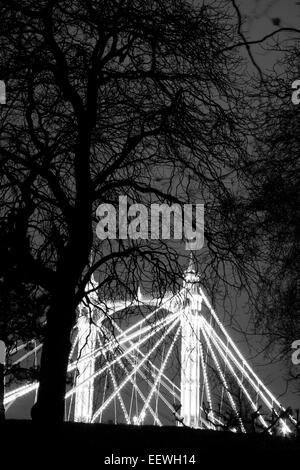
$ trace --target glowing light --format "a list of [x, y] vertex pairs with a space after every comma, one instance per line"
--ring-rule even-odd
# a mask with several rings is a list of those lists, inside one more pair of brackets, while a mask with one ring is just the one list
[[[222, 357], [231, 373], [236, 380], [239, 386], [249, 401], [254, 412], [256, 412], [257, 408], [251, 397], [242, 382], [237, 375], [228, 359], [227, 355], [220, 349], [218, 343], [214, 343], [215, 346], [221, 356]], [[203, 325], [207, 331], [208, 328], [210, 328], [211, 339], [215, 338], [216, 339], [220, 342], [222, 347], [222, 342], [216, 333], [208, 324], [204, 318], [202, 318]], [[267, 427], [267, 424], [261, 415], [259, 415], [259, 418], [264, 427]], [[230, 351], [229, 350], [225, 352], [230, 355]], [[204, 335], [205, 337], [205, 333], [203, 331]], [[223, 350], [225, 346], [223, 345]], [[233, 356], [233, 360], [235, 359]]]
[[284, 420], [281, 420], [281, 424], [280, 431], [283, 436], [286, 436], [292, 432], [290, 428], [289, 428]]
[[[229, 388], [225, 377], [222, 371], [216, 356], [212, 347], [210, 339], [207, 335], [204, 327], [202, 330], [207, 344], [218, 372], [225, 389], [226, 393], [228, 397], [232, 407], [235, 413], [238, 418], [241, 425], [241, 428], [244, 433], [246, 432], [242, 421], [240, 417], [237, 409], [236, 404], [229, 390]], [[201, 322], [204, 324], [203, 320], [205, 319], [201, 318]]]
[[[175, 384], [163, 373], [161, 375], [163, 378], [160, 382], [168, 392], [174, 395], [174, 398], [176, 398], [180, 401], [180, 395], [174, 392], [174, 389], [178, 390], [179, 394], [180, 392], [180, 387], [179, 387]], [[160, 369], [150, 360], [149, 361], [149, 365], [150, 365], [152, 369], [159, 373]], [[112, 324], [119, 332], [123, 332], [122, 331], [118, 324], [112, 319], [111, 318]], [[145, 355], [137, 346], [134, 352], [139, 354], [142, 358]], [[130, 338], [129, 337], [128, 342], [132, 345], [134, 344]], [[170, 385], [170, 386], [166, 383], [167, 381]]]
[[[277, 405], [280, 410], [285, 411], [285, 410], [279, 402], [274, 396], [267, 388], [259, 378], [254, 372], [237, 347], [218, 318], [218, 316], [210, 303], [207, 297], [200, 286], [200, 292], [203, 299], [205, 303], [217, 324], [224, 335], [226, 339], [238, 357], [238, 359], [243, 365], [243, 370], [245, 366], [249, 373], [255, 380], [255, 381], [264, 391], [269, 397], [271, 401]], [[296, 425], [296, 420], [291, 416], [289, 416], [290, 420]], [[261, 393], [259, 389], [258, 393]]]
[[[104, 346], [102, 346], [87, 354], [82, 355], [82, 357], [70, 364], [68, 368], [68, 372], [69, 372], [77, 368], [78, 364], [85, 361], [90, 358], [95, 359], [109, 351], [114, 351], [118, 347], [119, 347], [138, 336], [140, 336], [150, 330], [149, 336], [142, 338], [139, 343], [135, 344], [134, 348], [138, 345], [140, 345], [148, 339], [155, 334], [166, 324], [170, 323], [179, 313], [175, 313], [168, 316], [159, 321], [154, 324], [149, 325], [141, 330], [138, 330], [134, 332], [129, 336], [126, 335], [127, 330], [117, 337], [110, 341]], [[129, 350], [126, 350], [124, 355], [128, 354]]]
[[158, 385], [160, 382], [161, 376], [168, 362], [171, 353], [175, 344], [180, 331], [180, 326], [177, 330], [170, 347], [163, 362], [163, 363], [154, 383], [149, 395], [145, 403], [141, 413], [140, 415], [140, 419], [141, 423], [142, 423], [145, 417], [145, 410], [146, 408], [149, 404], [154, 393], [154, 392], [158, 390]]
[[[121, 359], [131, 353], [136, 347], [144, 343], [154, 335], [168, 324], [175, 320], [178, 315], [179, 314], [175, 314], [165, 318], [161, 322], [157, 322], [155, 328], [152, 327], [152, 331], [133, 346], [127, 349], [118, 357], [113, 360], [101, 369], [96, 372], [76, 386], [65, 395], [66, 399], [87, 383], [92, 381], [99, 376], [109, 368], [113, 366], [116, 363], [120, 362]], [[156, 326], [159, 324], [159, 327]]]
[[116, 391], [113, 392], [105, 403], [98, 410], [94, 415], [92, 421], [94, 423], [97, 418], [97, 417], [109, 404], [113, 399], [116, 394], [130, 379], [137, 371], [141, 365], [145, 363], [150, 356], [166, 337], [179, 321], [177, 318], [169, 327], [157, 342], [153, 348], [149, 351], [141, 362], [141, 363], [137, 364], [130, 373], [121, 384]]
[[115, 392], [116, 391], [119, 402], [121, 407], [127, 424], [130, 424], [130, 419], [128, 413], [121, 395], [119, 389], [118, 391], [118, 386], [116, 381], [115, 376], [112, 370], [110, 368], [109, 371], [113, 384]]
[[[73, 344], [70, 354], [68, 371], [78, 370], [80, 374], [74, 387], [66, 393], [66, 397], [75, 396], [74, 419], [94, 422], [112, 402], [116, 396], [127, 423], [142, 424], [147, 416], [152, 415], [155, 423], [161, 426], [157, 405], [155, 410], [149, 405], [155, 394], [173, 414], [176, 400], [180, 403], [185, 425], [198, 427], [203, 425], [212, 429], [223, 422], [217, 416], [217, 411], [213, 407], [213, 385], [210, 381], [209, 368], [212, 367], [221, 380], [223, 394], [227, 394], [231, 408], [239, 419], [240, 425], [231, 428], [231, 432], [245, 431], [232, 390], [231, 378], [251, 406], [253, 411], [257, 413], [258, 401], [266, 409], [273, 410], [279, 420], [280, 432], [284, 437], [293, 432], [281, 417], [284, 409], [254, 372], [227, 332], [200, 286], [198, 276], [193, 267], [189, 266], [182, 289], [172, 298], [167, 295], [161, 299], [146, 299], [139, 291], [138, 302], [119, 301], [106, 303], [105, 310], [92, 288], [87, 294], [84, 303], [89, 309], [92, 303], [99, 313], [95, 321], [101, 329], [101, 334], [93, 328], [91, 339], [87, 341], [91, 327], [84, 317], [79, 317], [77, 326], [78, 334], [73, 336]], [[142, 303], [156, 309], [123, 331], [112, 317], [117, 312]], [[168, 378], [165, 371], [176, 341], [181, 332], [181, 388]], [[114, 390], [103, 393], [102, 405], [94, 413], [94, 380], [107, 371], [104, 390], [106, 390], [107, 376], [111, 378]], [[16, 399], [38, 389], [38, 384], [34, 383], [20, 387], [5, 394], [4, 402], [7, 407]], [[173, 328], [177, 331], [166, 354], [163, 353], [160, 368], [154, 364], [153, 353], [159, 353], [158, 347]], [[124, 400], [128, 391], [128, 382], [139, 399], [139, 404], [136, 408], [136, 415], [132, 417], [134, 407], [127, 411]], [[36, 354], [43, 345], [39, 344], [36, 348], [19, 356], [15, 364], [22, 362], [32, 354]], [[103, 320], [107, 315], [111, 317], [111, 324], [115, 326], [116, 336], [104, 328]], [[209, 406], [208, 421], [204, 419], [202, 406], [204, 393]], [[102, 355], [108, 360], [96, 372], [96, 359]], [[168, 310], [168, 315], [155, 317], [156, 313], [162, 309]], [[136, 376], [143, 379], [142, 391], [137, 385]], [[152, 337], [154, 346], [151, 350], [145, 346]], [[260, 413], [258, 417], [263, 426], [268, 427]], [[208, 307], [208, 312], [201, 310], [202, 302]], [[25, 345], [17, 345], [16, 352], [24, 349]], [[166, 393], [170, 394], [173, 400], [173, 405], [166, 397]], [[74, 361], [76, 350], [80, 351], [80, 357]], [[126, 372], [121, 376], [115, 375], [120, 369]], [[294, 417], [289, 416], [290, 423], [295, 423]], [[202, 396], [200, 402], [200, 391], [202, 387]], [[206, 361], [209, 353], [210, 360]]]
[[[144, 403], [146, 402], [146, 398], [138, 386], [132, 378], [130, 378], [130, 382], [141, 398]], [[153, 410], [151, 406], [148, 404], [147, 408], [154, 419], [155, 423], [160, 426], [163, 426], [157, 415]], [[144, 373], [138, 368], [137, 372], [142, 378], [146, 383], [152, 387], [152, 383]], [[158, 393], [159, 396], [169, 408], [172, 411], [172, 406], [159, 391]], [[132, 353], [127, 357], [127, 359], [133, 368], [136, 364], [134, 359], [133, 361], [130, 356]], [[122, 360], [119, 364], [122, 368], [128, 375], [128, 371]], [[113, 321], [112, 322], [118, 331], [122, 331], [120, 327]], [[108, 336], [109, 331], [104, 328], [104, 330]], [[142, 357], [144, 356], [137, 348], [137, 350]], [[129, 341], [131, 345], [134, 344], [132, 341]], [[105, 402], [101, 404], [105, 407]], [[120, 389], [122, 391], [122, 385]]]
[[38, 389], [39, 385], [39, 384], [35, 382], [35, 383], [22, 386], [17, 389], [12, 391], [5, 394], [4, 401], [4, 406], [8, 405], [9, 404], [18, 398], [20, 398], [33, 391]]

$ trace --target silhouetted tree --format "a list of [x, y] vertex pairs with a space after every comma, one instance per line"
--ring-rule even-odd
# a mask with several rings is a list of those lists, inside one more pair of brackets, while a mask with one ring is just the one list
[[20, 248], [15, 246], [15, 227], [11, 227], [7, 220], [6, 223], [0, 223], [0, 257], [1, 261], [0, 272], [0, 338], [5, 342], [7, 350], [7, 360], [5, 369], [6, 379], [5, 377], [6, 385], [16, 379], [24, 380], [24, 378], [36, 378], [36, 372], [33, 368], [33, 364], [17, 364], [13, 364], [16, 357], [14, 355], [20, 345], [25, 345], [25, 349], [31, 349], [35, 341], [40, 341], [43, 337], [43, 333], [45, 321], [45, 310], [48, 304], [48, 299], [46, 293], [42, 291], [36, 283], [33, 283], [32, 278], [28, 276], [27, 267], [19, 263], [18, 256], [18, 252]]
[[[291, 103], [292, 90], [291, 85], [300, 75], [298, 44], [294, 41], [287, 49], [284, 58], [277, 63], [273, 74], [269, 75], [266, 86], [260, 89], [261, 93], [257, 118], [258, 127], [253, 131], [255, 137], [252, 154], [248, 154], [245, 164], [245, 174], [248, 196], [244, 209], [253, 222], [252, 240], [256, 239], [257, 256], [260, 264], [259, 269], [258, 296], [255, 300], [254, 310], [257, 330], [264, 333], [270, 347], [280, 348], [280, 353], [291, 364], [291, 343], [300, 337], [300, 281], [299, 277], [300, 261], [300, 216], [299, 207], [300, 199], [299, 144], [300, 108]], [[277, 43], [278, 52], [283, 48], [282, 44]]]
[[[182, 271], [178, 247], [163, 240], [98, 240], [95, 235], [96, 209], [100, 203], [118, 204], [119, 195], [127, 195], [129, 202], [205, 203], [206, 213], [205, 224], [207, 249], [203, 251], [203, 282], [225, 281], [226, 263], [232, 263], [232, 270], [240, 274], [252, 260], [243, 256], [244, 239], [232, 229], [236, 219], [231, 217], [234, 194], [238, 189], [239, 163], [246, 147], [244, 128], [248, 116], [243, 104], [242, 61], [234, 44], [239, 41], [234, 12], [220, 0], [202, 6], [183, 0], [60, 1], [44, 0], [38, 3], [28, 0], [22, 2], [3, 0], [0, 7], [2, 48], [5, 52], [1, 61], [1, 77], [7, 82], [7, 105], [1, 108], [0, 126], [1, 130], [0, 153], [2, 170], [1, 189], [1, 216], [4, 221], [13, 220], [15, 225], [15, 246], [19, 265], [26, 268], [26, 282], [44, 293], [48, 299], [47, 318], [42, 356], [38, 399], [33, 411], [33, 419], [62, 420], [67, 366], [70, 349], [70, 333], [76, 319], [76, 307], [85, 294], [85, 287], [92, 273], [97, 272], [100, 304], [105, 308], [105, 298], [119, 295], [136, 296], [137, 279], [142, 278], [160, 292], [178, 285]], [[89, 265], [89, 256], [93, 248], [94, 258]]]

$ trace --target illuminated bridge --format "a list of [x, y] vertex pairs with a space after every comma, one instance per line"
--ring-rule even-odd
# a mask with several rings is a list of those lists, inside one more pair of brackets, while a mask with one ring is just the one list
[[[237, 433], [258, 430], [272, 433], [272, 423], [277, 422], [283, 434], [289, 433], [296, 421], [287, 413], [276, 398], [255, 373], [223, 326], [201, 286], [200, 279], [191, 261], [186, 271], [182, 288], [175, 294], [170, 294], [162, 298], [150, 298], [139, 291], [136, 301], [106, 302], [102, 305], [98, 297], [96, 284], [93, 278], [87, 287], [88, 293], [84, 302], [79, 306], [78, 319], [73, 335], [73, 344], [70, 356], [68, 386], [66, 394], [65, 419], [90, 423], [105, 422], [134, 424], [175, 425], [216, 430], [227, 429]], [[31, 393], [32, 404], [38, 387], [38, 382], [8, 388], [4, 403], [7, 409]], [[38, 360], [42, 344], [21, 345], [14, 351], [15, 357], [10, 358], [14, 364]]]

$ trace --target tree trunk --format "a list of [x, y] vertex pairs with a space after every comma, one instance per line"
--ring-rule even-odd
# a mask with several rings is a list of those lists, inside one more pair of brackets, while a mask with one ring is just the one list
[[93, 235], [90, 215], [92, 210], [89, 204], [85, 204], [81, 210], [77, 209], [77, 213], [74, 219], [73, 226], [65, 252], [57, 264], [55, 288], [53, 286], [52, 298], [47, 315], [47, 323], [42, 352], [38, 394], [37, 401], [31, 411], [33, 421], [58, 422], [63, 422], [64, 418], [66, 383], [68, 363], [71, 346], [70, 335], [76, 320], [76, 307], [75, 292], [81, 275], [87, 263], [92, 243]]
[[64, 400], [66, 388], [66, 381], [68, 362], [71, 346], [70, 337], [71, 331], [76, 319], [76, 307], [74, 304], [74, 295], [63, 291], [60, 295], [56, 296], [48, 312], [45, 338], [43, 346], [41, 361], [40, 380], [37, 402], [33, 407], [31, 411], [33, 421], [54, 422], [62, 422], [64, 419]]

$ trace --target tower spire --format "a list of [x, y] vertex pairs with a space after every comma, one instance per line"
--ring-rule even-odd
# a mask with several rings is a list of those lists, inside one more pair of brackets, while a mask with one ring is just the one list
[[189, 257], [189, 262], [188, 266], [184, 272], [184, 279], [185, 283], [193, 284], [194, 283], [199, 282], [200, 278], [198, 271], [195, 266], [194, 259], [192, 251], [191, 250]]
[[181, 330], [182, 334], [181, 341], [181, 402], [182, 407], [181, 412], [184, 419], [184, 424], [190, 427], [194, 427], [198, 428], [200, 425], [200, 379], [201, 381], [200, 372], [200, 321], [202, 304], [202, 300], [199, 283], [200, 278], [195, 267], [193, 253], [190, 252], [188, 268], [184, 271], [184, 280], [183, 285], [186, 294], [184, 314], [181, 317]]

